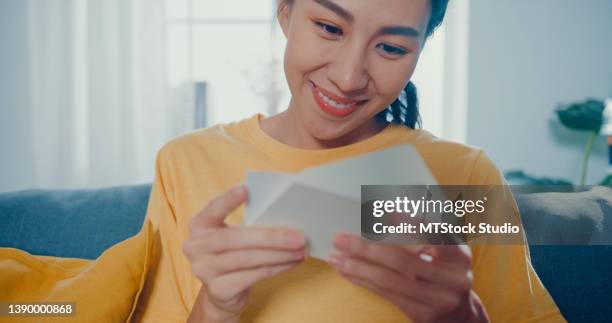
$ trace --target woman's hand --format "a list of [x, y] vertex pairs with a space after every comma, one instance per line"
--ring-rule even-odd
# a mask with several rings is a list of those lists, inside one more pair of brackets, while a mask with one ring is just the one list
[[471, 270], [471, 251], [467, 245], [413, 246], [386, 245], [370, 243], [355, 235], [338, 234], [333, 242], [338, 251], [331, 254], [328, 261], [340, 274], [352, 282], [373, 291], [394, 304], [415, 322], [489, 322], [481, 301], [472, 289], [473, 274]]
[[305, 259], [305, 238], [299, 231], [279, 228], [261, 228], [225, 225], [224, 220], [229, 213], [247, 200], [247, 191], [244, 186], [239, 185], [211, 200], [205, 208], [189, 221], [190, 235], [183, 245], [183, 252], [190, 259], [193, 272], [203, 283], [198, 300], [194, 306], [201, 306], [197, 310], [211, 321], [231, 322], [238, 319], [247, 302], [250, 287], [259, 280], [289, 270]]

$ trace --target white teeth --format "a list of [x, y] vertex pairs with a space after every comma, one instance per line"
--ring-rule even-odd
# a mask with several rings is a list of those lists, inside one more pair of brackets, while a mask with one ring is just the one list
[[321, 99], [322, 99], [328, 104], [336, 108], [341, 109], [345, 109], [354, 107], [359, 103], [344, 104], [338, 103], [332, 99], [323, 94], [321, 91], [317, 91]]

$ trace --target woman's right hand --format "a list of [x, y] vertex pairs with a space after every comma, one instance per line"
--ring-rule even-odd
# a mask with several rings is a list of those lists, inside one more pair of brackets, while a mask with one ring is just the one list
[[305, 257], [305, 238], [299, 231], [286, 228], [273, 228], [234, 226], [228, 226], [223, 222], [227, 215], [247, 200], [248, 193], [245, 185], [239, 185], [211, 200], [206, 207], [189, 221], [190, 237], [183, 243], [183, 252], [190, 259], [193, 272], [203, 283], [198, 300], [194, 306], [200, 306], [204, 316], [211, 321], [221, 321], [226, 322], [237, 321], [247, 303], [250, 287], [260, 280], [291, 269], [303, 261]]

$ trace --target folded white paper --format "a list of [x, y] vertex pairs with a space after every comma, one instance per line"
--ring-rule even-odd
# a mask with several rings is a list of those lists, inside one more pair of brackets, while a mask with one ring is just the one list
[[294, 174], [267, 172], [248, 172], [247, 177], [247, 185], [249, 192], [249, 199], [246, 206], [245, 225], [273, 227], [291, 227], [302, 231], [308, 240], [310, 255], [317, 258], [326, 259], [328, 253], [333, 250], [333, 237], [340, 232], [351, 233], [359, 235], [361, 231], [361, 185], [433, 185], [437, 184], [427, 165], [412, 145], [401, 145], [380, 151], [315, 167]]

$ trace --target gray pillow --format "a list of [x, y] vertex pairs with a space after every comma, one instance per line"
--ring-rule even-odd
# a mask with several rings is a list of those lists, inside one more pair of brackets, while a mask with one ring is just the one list
[[602, 186], [595, 186], [580, 192], [563, 193], [553, 192], [524, 194], [514, 193], [524, 226], [527, 233], [529, 244], [566, 245], [612, 244], [612, 188]]

